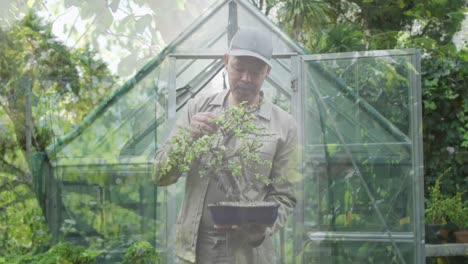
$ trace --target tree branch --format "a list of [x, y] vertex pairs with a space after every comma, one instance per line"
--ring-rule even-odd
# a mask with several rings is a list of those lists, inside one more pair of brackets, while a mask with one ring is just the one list
[[266, 2], [265, 15], [268, 16], [271, 10], [274, 6], [274, 4], [267, 0], [265, 0]]
[[34, 199], [34, 196], [30, 196], [16, 195], [15, 200], [12, 201], [0, 207], [0, 212], [2, 212], [8, 207], [15, 204], [24, 202], [25, 201], [29, 199]]
[[35, 191], [32, 188], [32, 187], [28, 182], [19, 180], [11, 180], [2, 185], [0, 185], [0, 192], [2, 192], [8, 189], [13, 189], [18, 186], [22, 184], [26, 185], [31, 191]]
[[26, 173], [24, 172], [20, 169], [9, 163], [2, 158], [0, 156], [0, 168], [4, 168], [3, 172], [4, 172], [15, 175], [20, 176], [26, 176]]

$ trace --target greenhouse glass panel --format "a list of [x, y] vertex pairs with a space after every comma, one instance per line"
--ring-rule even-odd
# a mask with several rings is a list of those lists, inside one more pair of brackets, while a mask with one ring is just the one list
[[414, 51], [376, 51], [374, 52], [303, 56], [304, 118], [304, 211], [305, 227], [308, 232], [308, 263], [382, 263], [381, 259], [386, 259], [386, 263], [419, 263], [422, 244], [421, 221], [422, 217], [422, 186], [420, 129], [421, 125], [418, 77], [418, 54]]
[[[89, 128], [83, 130], [72, 142], [61, 149], [57, 147], [50, 153], [56, 157], [57, 165], [90, 164], [107, 163], [121, 163], [130, 157], [147, 157], [156, 149], [156, 142], [162, 142], [156, 135], [163, 135], [167, 133], [163, 124], [167, 116], [167, 93], [168, 71], [167, 63], [163, 62], [157, 70], [153, 71], [135, 85], [121, 97], [118, 90], [114, 98], [110, 99], [108, 103], [110, 107], [106, 107], [106, 102], [102, 105], [105, 111], [101, 114], [96, 111], [96, 116]], [[117, 103], [111, 103], [114, 99]], [[80, 126], [86, 126], [85, 122]], [[156, 126], [159, 132], [156, 133]]]
[[55, 239], [89, 246], [97, 249], [114, 248], [101, 257], [110, 263], [119, 261], [127, 247], [135, 241], [148, 241], [155, 245], [167, 245], [165, 225], [166, 215], [164, 200], [164, 192], [158, 193], [154, 185], [148, 184], [151, 180], [151, 160], [158, 145], [163, 143], [169, 131], [167, 124], [168, 112], [168, 61], [160, 60], [157, 69], [141, 69], [139, 80], [133, 79], [127, 82], [93, 112], [73, 131], [50, 147], [48, 155], [52, 167], [48, 170], [53, 176], [44, 175], [40, 185], [45, 189], [47, 217]]
[[224, 53], [228, 45], [228, 39], [226, 30], [228, 14], [229, 14], [229, 7], [224, 3], [220, 4], [219, 2], [214, 5], [202, 16], [187, 29], [182, 33], [182, 37], [177, 39], [174, 46], [175, 52], [179, 53], [192, 52], [196, 51], [206, 53], [217, 53], [221, 54]]
[[277, 28], [271, 28], [271, 21], [267, 18], [263, 16], [258, 16], [258, 9], [254, 8], [250, 3], [245, 3], [245, 1], [239, 1], [237, 8], [238, 21], [239, 27], [244, 28], [249, 27], [253, 27], [257, 28], [262, 31], [268, 32], [272, 31], [273, 50], [278, 54], [287, 53], [297, 53], [298, 51], [297, 46], [293, 45], [293, 43], [289, 41], [285, 41], [287, 38], [285, 34]]

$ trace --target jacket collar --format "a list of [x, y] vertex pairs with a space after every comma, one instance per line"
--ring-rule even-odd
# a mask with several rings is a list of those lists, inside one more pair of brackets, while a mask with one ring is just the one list
[[[259, 113], [258, 111], [258, 116], [259, 116], [267, 120], [271, 120], [271, 113], [273, 105], [272, 104], [269, 100], [264, 97], [263, 102], [260, 106]], [[224, 89], [224, 90], [216, 94], [215, 98], [210, 102], [210, 106], [211, 105], [222, 107], [229, 93], [229, 89]], [[263, 91], [260, 92], [263, 94]]]

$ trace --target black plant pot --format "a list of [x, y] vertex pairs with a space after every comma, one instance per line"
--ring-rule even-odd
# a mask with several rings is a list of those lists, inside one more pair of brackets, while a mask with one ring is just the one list
[[455, 243], [456, 239], [454, 233], [456, 231], [460, 229], [454, 224], [449, 222], [450, 223], [442, 224], [427, 224], [425, 225], [425, 229], [426, 243], [432, 244], [449, 243]]
[[236, 225], [240, 226], [247, 225], [257, 225], [272, 226], [276, 220], [278, 213], [279, 204], [271, 202], [222, 202], [208, 205], [214, 224], [219, 226], [228, 225]]
[[439, 236], [439, 232], [442, 226], [441, 224], [425, 224], [425, 242], [429, 244], [438, 244], [442, 243], [441, 239]]

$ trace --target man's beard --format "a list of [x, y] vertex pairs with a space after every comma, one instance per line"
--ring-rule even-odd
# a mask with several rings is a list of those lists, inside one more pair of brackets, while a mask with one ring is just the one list
[[239, 101], [241, 102], [244, 101], [250, 101], [254, 99], [257, 94], [257, 90], [255, 86], [252, 84], [242, 83], [240, 83], [234, 86], [234, 93]]

